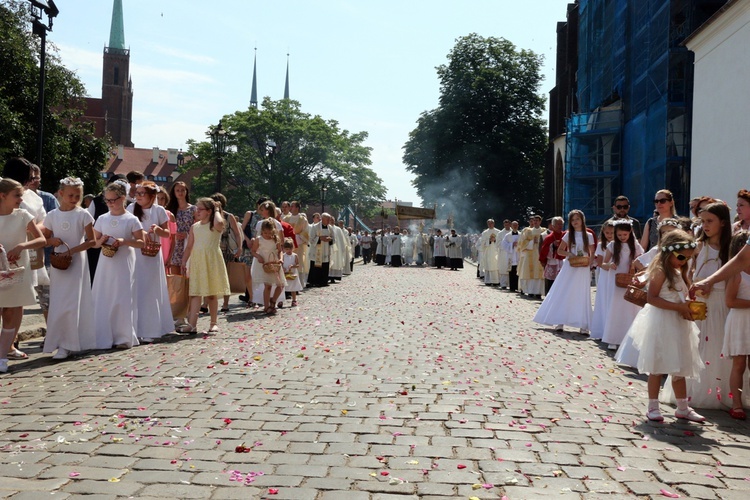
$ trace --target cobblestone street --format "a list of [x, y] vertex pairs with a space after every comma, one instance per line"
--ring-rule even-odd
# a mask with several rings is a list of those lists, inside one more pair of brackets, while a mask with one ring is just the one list
[[215, 336], [175, 335], [165, 341], [125, 351], [94, 353], [57, 363], [41, 353], [38, 339], [23, 344], [31, 360], [11, 363], [11, 373], [0, 377], [0, 497], [18, 499], [118, 498], [307, 499], [503, 498], [599, 498], [670, 497], [746, 499], [750, 496], [750, 440], [747, 423], [734, 421], [725, 412], [705, 411], [708, 424], [677, 423], [666, 405], [663, 425], [645, 422], [645, 378], [616, 364], [598, 343], [572, 332], [557, 334], [530, 322], [539, 303], [482, 285], [471, 266], [459, 272], [416, 268], [391, 269], [357, 265], [353, 275], [324, 290], [303, 293], [298, 306], [268, 318], [237, 303], [219, 324], [221, 332]]

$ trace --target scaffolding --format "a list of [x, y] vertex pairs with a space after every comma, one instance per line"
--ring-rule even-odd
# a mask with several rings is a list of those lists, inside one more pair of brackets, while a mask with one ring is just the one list
[[724, 4], [727, 0], [579, 0], [579, 50], [578, 95], [581, 114], [572, 116], [567, 123], [565, 210], [581, 208], [594, 223], [609, 217], [613, 198], [622, 193], [631, 199], [631, 215], [643, 219], [649, 217], [653, 208], [651, 197], [659, 189], [667, 188], [673, 191], [679, 213], [686, 213], [689, 193], [691, 110], [692, 106], [693, 56], [682, 44], [683, 40]]

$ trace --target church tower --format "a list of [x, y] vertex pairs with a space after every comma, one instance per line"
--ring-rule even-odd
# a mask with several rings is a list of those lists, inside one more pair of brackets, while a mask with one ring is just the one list
[[132, 110], [133, 98], [132, 83], [129, 72], [130, 53], [125, 44], [122, 0], [114, 0], [109, 43], [104, 49], [103, 62], [102, 93], [102, 106], [106, 122], [105, 131], [113, 138], [115, 144], [133, 148], [132, 138]]

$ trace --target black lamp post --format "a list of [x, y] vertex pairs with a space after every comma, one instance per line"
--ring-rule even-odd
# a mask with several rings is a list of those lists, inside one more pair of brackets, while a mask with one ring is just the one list
[[[38, 97], [37, 122], [37, 164], [41, 167], [42, 163], [43, 137], [44, 99], [44, 92], [46, 73], [46, 38], [47, 32], [52, 30], [53, 22], [53, 18], [59, 14], [59, 10], [56, 6], [53, 0], [30, 0], [32, 5], [33, 27], [33, 33], [40, 37], [40, 71]], [[46, 25], [41, 22], [43, 12], [48, 16], [48, 24]]]
[[210, 136], [216, 163], [216, 192], [220, 194], [222, 186], [222, 166], [227, 143], [227, 131], [223, 128], [221, 119], [217, 126], [206, 134]]

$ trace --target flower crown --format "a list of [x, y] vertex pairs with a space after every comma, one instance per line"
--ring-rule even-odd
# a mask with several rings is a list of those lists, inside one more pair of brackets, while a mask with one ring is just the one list
[[679, 243], [667, 246], [662, 246], [660, 251], [665, 252], [669, 251], [672, 252], [681, 250], [692, 249], [696, 248], [696, 242], [685, 242], [683, 243]]
[[674, 219], [666, 219], [657, 224], [657, 229], [658, 229], [664, 226], [671, 226], [676, 228], [680, 228], [680, 225], [678, 221]]
[[66, 177], [61, 180], [60, 183], [61, 186], [69, 186], [73, 187], [82, 186], [84, 185], [83, 181], [79, 178], [75, 177]]
[[621, 225], [627, 225], [632, 226], [633, 224], [633, 222], [629, 219], [619, 219], [612, 221], [612, 223], [614, 226]]
[[113, 181], [112, 184], [116, 184], [121, 186], [125, 189], [126, 193], [127, 193], [130, 188], [130, 187], [129, 183], [126, 180], [120, 179]]

